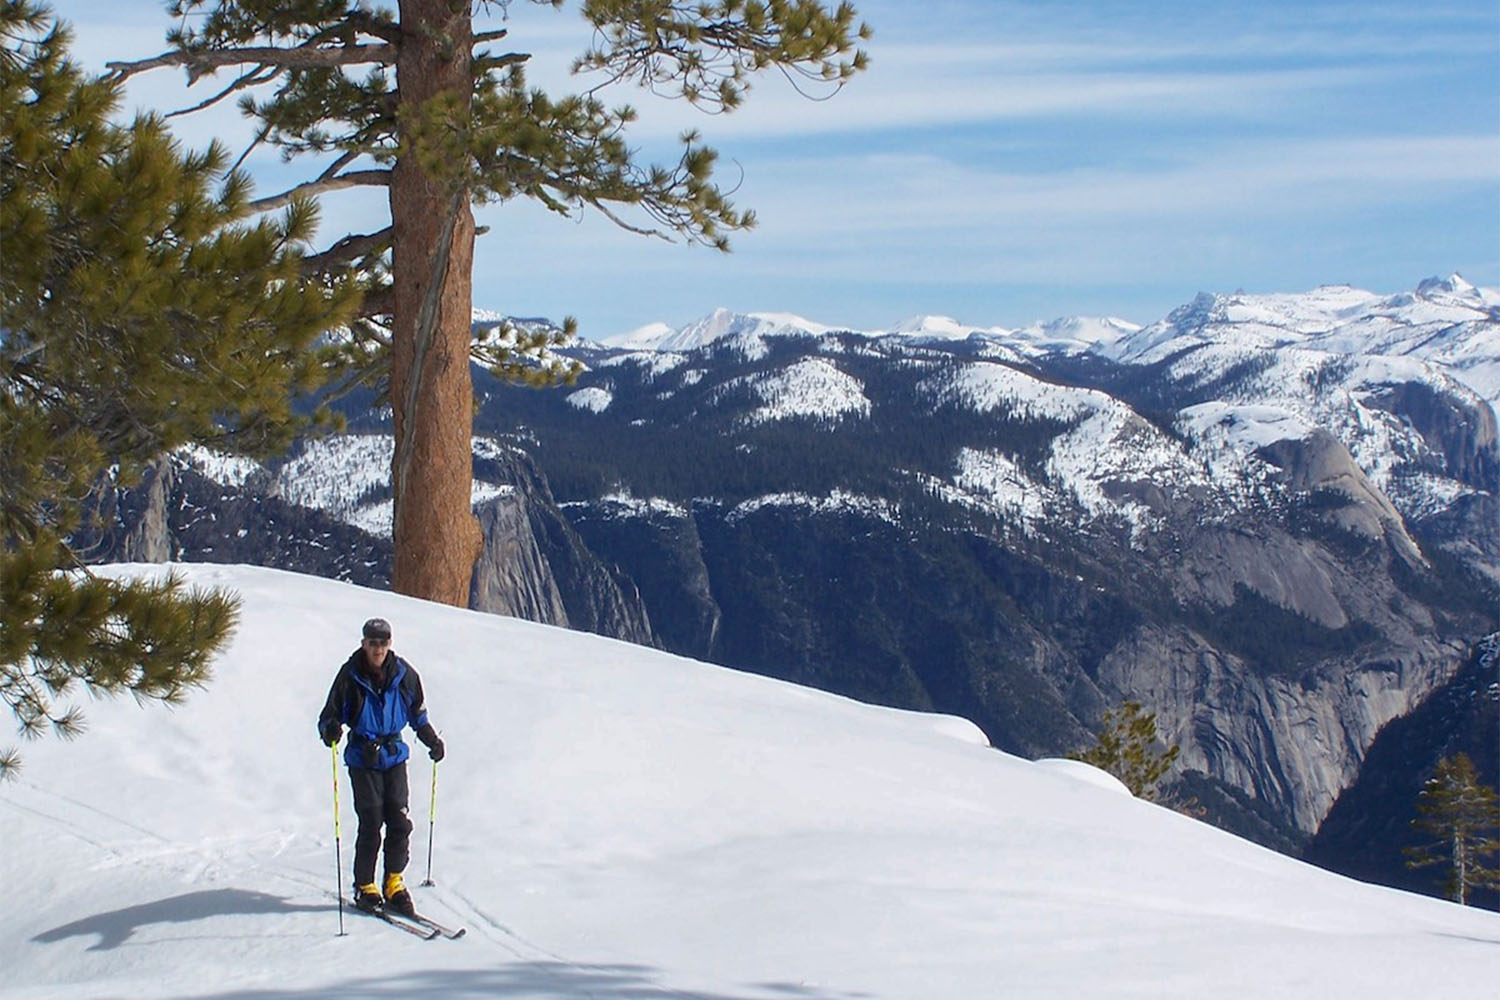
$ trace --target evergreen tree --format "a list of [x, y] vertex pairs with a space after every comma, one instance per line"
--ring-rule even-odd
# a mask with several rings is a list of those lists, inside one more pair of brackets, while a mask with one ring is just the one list
[[[290, 191], [252, 203], [252, 209], [276, 208], [291, 197], [362, 185], [387, 188], [390, 225], [346, 237], [314, 259], [330, 273], [349, 266], [391, 277], [390, 287], [368, 296], [363, 313], [385, 323], [361, 328], [352, 349], [364, 352], [367, 374], [384, 379], [393, 413], [394, 587], [399, 592], [464, 605], [482, 539], [470, 509], [472, 398], [468, 361], [474, 352], [500, 375], [546, 381], [568, 373], [548, 363], [556, 337], [509, 332], [478, 346], [470, 339], [473, 203], [527, 197], [565, 216], [591, 208], [630, 231], [728, 248], [727, 234], [753, 225], [753, 214], [735, 208], [712, 180], [715, 153], [689, 132], [678, 161], [664, 167], [640, 165], [624, 134], [636, 115], [630, 107], [607, 108], [594, 94], [600, 87], [623, 80], [722, 113], [740, 106], [754, 73], [771, 68], [837, 89], [866, 63], [855, 42], [869, 34], [847, 1], [830, 10], [817, 0], [580, 0], [577, 9], [594, 30], [592, 45], [573, 64], [601, 81], [585, 94], [555, 97], [526, 85], [526, 52], [491, 53], [485, 46], [506, 37], [505, 29], [474, 34], [474, 9], [509, 10], [509, 0], [400, 0], [395, 11], [358, 0], [174, 0], [168, 8], [183, 26], [168, 34], [171, 51], [153, 59], [111, 64], [122, 76], [162, 66], [183, 66], [191, 83], [229, 66], [239, 74], [201, 103], [200, 108], [258, 86], [270, 86], [268, 97], [242, 96], [239, 107], [258, 123], [256, 142], [275, 144], [287, 155], [323, 157], [317, 174]], [[529, 0], [560, 8], [564, 0]]]
[[[128, 125], [112, 124], [117, 85], [85, 77], [67, 57], [68, 33], [46, 7], [27, 0], [0, 0], [0, 381], [0, 694], [29, 736], [53, 726], [63, 736], [78, 732], [79, 715], [52, 702], [79, 682], [98, 690], [173, 701], [206, 677], [210, 661], [232, 630], [238, 605], [224, 593], [186, 591], [178, 581], [121, 583], [89, 575], [65, 544], [91, 486], [107, 472], [129, 483], [161, 453], [195, 442], [232, 452], [279, 451], [307, 421], [293, 417], [290, 396], [319, 382], [329, 359], [311, 349], [315, 336], [350, 318], [361, 290], [349, 282], [314, 283], [302, 277], [300, 246], [316, 222], [310, 202], [296, 199], [281, 217], [243, 226], [246, 179], [225, 169], [228, 155], [221, 147], [185, 154], [158, 118], [143, 115]], [[18, 759], [14, 750], [0, 754], [0, 771], [11, 772]]]
[[1144, 712], [1141, 703], [1127, 700], [1119, 710], [1106, 711], [1094, 747], [1073, 754], [1072, 758], [1095, 766], [1117, 777], [1135, 796], [1154, 801], [1158, 783], [1168, 772], [1178, 757], [1180, 749], [1177, 745], [1163, 748], [1159, 740], [1154, 713]]
[[1406, 849], [1408, 867], [1446, 866], [1445, 890], [1449, 899], [1466, 906], [1470, 890], [1477, 888], [1500, 889], [1500, 869], [1483, 864], [1483, 858], [1500, 853], [1500, 800], [1495, 789], [1480, 784], [1474, 764], [1466, 754], [1460, 753], [1440, 761], [1418, 798], [1418, 818], [1412, 822], [1417, 828], [1436, 837], [1433, 841]]

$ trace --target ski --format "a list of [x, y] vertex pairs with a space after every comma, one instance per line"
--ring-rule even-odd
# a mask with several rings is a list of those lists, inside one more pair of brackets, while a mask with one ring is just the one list
[[374, 917], [415, 936], [428, 940], [434, 939], [442, 935], [442, 930], [435, 926], [431, 926], [420, 921], [416, 921], [383, 909], [364, 909], [354, 906], [353, 911]]
[[420, 914], [416, 914], [410, 918], [422, 926], [431, 929], [434, 933], [448, 939], [457, 939], [463, 937], [466, 933], [466, 927], [453, 928], [442, 924], [429, 917]]

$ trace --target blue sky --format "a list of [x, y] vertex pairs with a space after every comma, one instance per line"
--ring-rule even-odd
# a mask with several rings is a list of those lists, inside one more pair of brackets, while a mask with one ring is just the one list
[[[680, 325], [723, 305], [739, 311], [788, 311], [827, 323], [875, 329], [923, 312], [950, 315], [977, 325], [1016, 326], [1070, 314], [1114, 315], [1145, 324], [1201, 291], [1296, 291], [1331, 282], [1397, 292], [1430, 275], [1459, 271], [1475, 283], [1500, 286], [1500, 4], [1487, 0], [1421, 4], [1106, 0], [1017, 3], [992, 0], [855, 0], [873, 30], [870, 70], [829, 101], [808, 102], [776, 74], [759, 81], [742, 111], [713, 117], [627, 88], [608, 95], [642, 111], [633, 141], [648, 157], [669, 158], [680, 130], [695, 126], [721, 154], [722, 178], [760, 218], [759, 228], [735, 237], [731, 255], [625, 234], [594, 213], [569, 221], [522, 202], [483, 207], [476, 215], [490, 230], [476, 247], [475, 303], [514, 315], [577, 316], [585, 336], [600, 337], [656, 321]], [[150, 0], [72, 0], [56, 8], [77, 27], [76, 54], [87, 65], [157, 53], [168, 20]], [[517, 0], [508, 44], [531, 54], [530, 80], [558, 92], [583, 87], [566, 69], [589, 38], [575, 11], [532, 7]], [[364, 192], [325, 199], [324, 228], [329, 237], [378, 227], [385, 212], [378, 193]], [[185, 102], [178, 73], [158, 70], [129, 91], [130, 105], [174, 109], [207, 94], [203, 84]], [[226, 110], [176, 121], [186, 143], [245, 136], [235, 113]], [[248, 164], [267, 194], [301, 176], [268, 154]]]

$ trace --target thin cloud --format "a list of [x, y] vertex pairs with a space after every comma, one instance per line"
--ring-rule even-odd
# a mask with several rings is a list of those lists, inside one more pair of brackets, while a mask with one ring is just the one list
[[[1379, 137], [1254, 143], [1220, 143], [1218, 148], [1156, 168], [1098, 168], [1020, 172], [960, 164], [933, 153], [818, 158], [760, 166], [782, 176], [782, 198], [768, 190], [770, 201], [756, 204], [767, 229], [797, 240], [810, 234], [937, 231], [942, 232], [1016, 224], [1055, 225], [1081, 220], [1182, 218], [1205, 214], [1223, 216], [1270, 210], [1282, 215], [1429, 197], [1442, 186], [1493, 187], [1500, 174], [1500, 135]], [[840, 211], [852, 206], [880, 206], [874, 211]]]
[[897, 76], [860, 81], [827, 104], [811, 104], [788, 90], [763, 89], [741, 112], [707, 121], [683, 105], [642, 108], [641, 123], [632, 133], [642, 141], [674, 136], [688, 128], [701, 127], [712, 143], [738, 139], [767, 139], [919, 129], [929, 131], [955, 127], [1066, 117], [1127, 116], [1143, 119], [1233, 117], [1264, 117], [1269, 106], [1305, 95], [1340, 90], [1354, 92], [1372, 76], [1360, 69], [1323, 69], [1276, 71], [1153, 73], [1013, 74], [992, 70], [983, 75], [967, 75], [953, 68], [929, 74], [919, 89]]

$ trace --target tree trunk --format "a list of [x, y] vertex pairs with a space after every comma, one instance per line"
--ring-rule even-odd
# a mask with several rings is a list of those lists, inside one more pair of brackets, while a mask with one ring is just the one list
[[1453, 849], [1455, 869], [1456, 893], [1456, 902], [1460, 905], [1466, 905], [1466, 895], [1468, 876], [1463, 835], [1459, 828], [1455, 826], [1453, 836]]
[[[472, 385], [469, 364], [474, 224], [463, 180], [429, 175], [405, 149], [393, 168], [389, 197], [393, 228], [393, 364], [390, 383], [395, 441], [392, 476], [394, 506], [392, 587], [396, 592], [466, 607], [472, 572], [483, 542], [471, 508]], [[396, 69], [402, 109], [415, 109], [436, 97], [449, 96], [465, 113], [471, 101], [470, 58], [472, 31], [468, 4], [434, 0], [400, 0], [402, 41]]]

